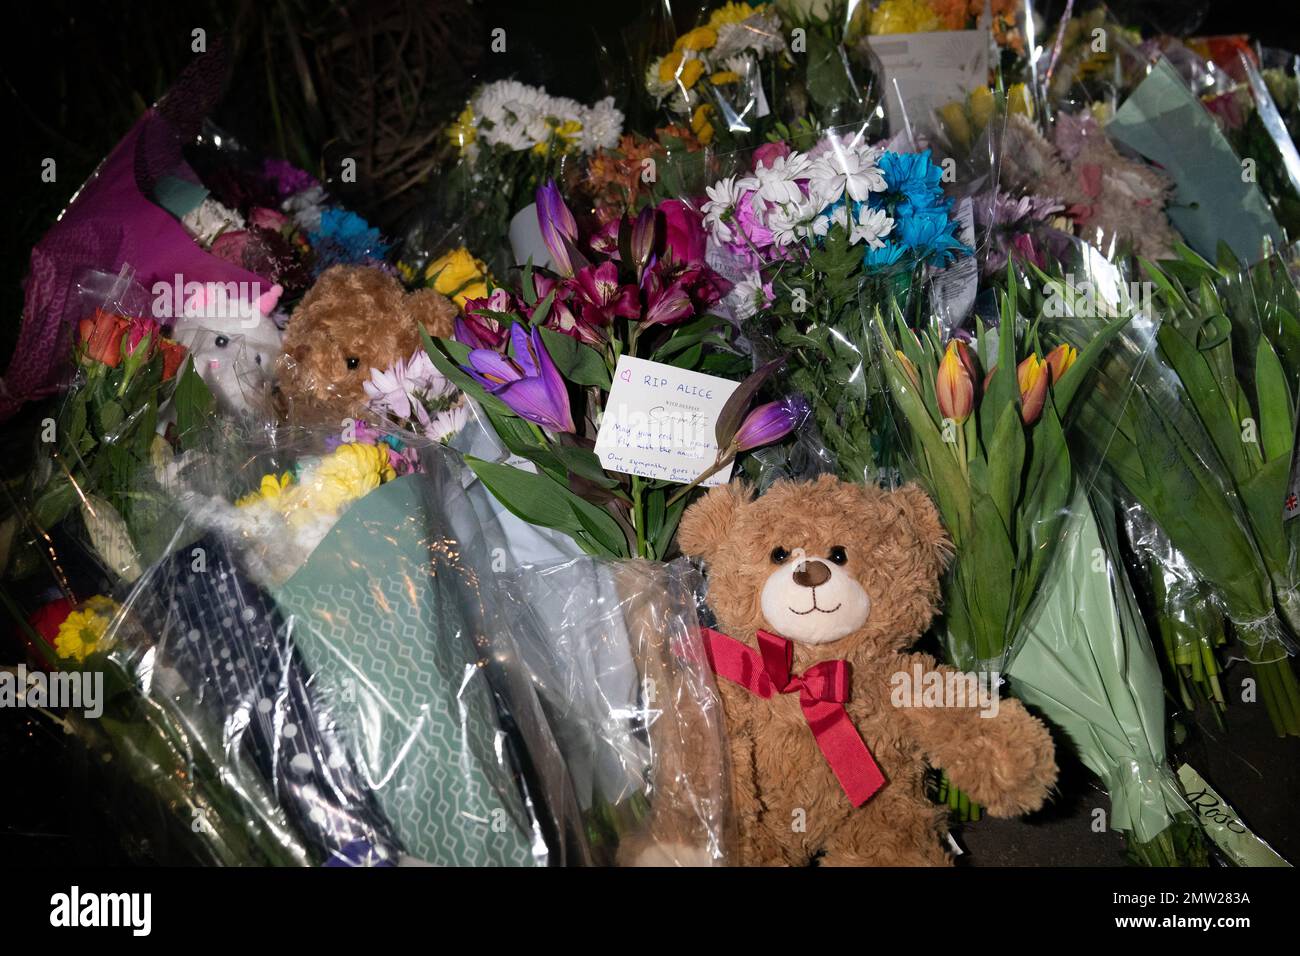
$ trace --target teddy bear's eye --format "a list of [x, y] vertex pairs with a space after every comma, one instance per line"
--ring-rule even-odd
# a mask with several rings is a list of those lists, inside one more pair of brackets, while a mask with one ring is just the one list
[[219, 348], [225, 348], [229, 343], [228, 337], [224, 335], [219, 335], [215, 337], [214, 342], [215, 346]]
[[774, 564], [781, 564], [789, 557], [789, 553], [784, 547], [778, 547], [773, 549], [770, 555], [771, 559]]
[[833, 546], [830, 550], [828, 556], [830, 561], [837, 565], [845, 565], [848, 559], [846, 549], [842, 546]]
[[351, 356], [346, 359], [346, 365], [349, 370], [356, 370], [359, 366], [359, 357]]

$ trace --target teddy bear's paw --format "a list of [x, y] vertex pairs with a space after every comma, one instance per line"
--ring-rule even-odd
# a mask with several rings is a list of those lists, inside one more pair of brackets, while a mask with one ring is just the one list
[[649, 845], [638, 852], [632, 859], [630, 865], [640, 867], [711, 867], [715, 862], [703, 846], [675, 843], [657, 842]]
[[985, 759], [974, 783], [967, 791], [994, 816], [1015, 816], [1036, 811], [1043, 805], [1056, 782], [1058, 771], [1054, 756], [1054, 743], [1045, 725], [1030, 714], [1017, 701], [1003, 701], [1004, 713], [997, 730], [984, 740]]

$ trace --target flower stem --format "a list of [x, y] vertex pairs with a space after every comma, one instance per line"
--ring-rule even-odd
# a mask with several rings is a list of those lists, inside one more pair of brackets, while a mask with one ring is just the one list
[[721, 453], [712, 465], [693, 480], [681, 488], [667, 500], [665, 507], [670, 507], [704, 481], [725, 467], [735, 456], [735, 451], [729, 447], [726, 453]]
[[643, 498], [644, 484], [643, 479], [635, 474], [632, 478], [633, 522], [636, 535], [637, 556], [644, 558], [652, 557], [648, 554], [646, 541], [645, 526], [644, 497]]

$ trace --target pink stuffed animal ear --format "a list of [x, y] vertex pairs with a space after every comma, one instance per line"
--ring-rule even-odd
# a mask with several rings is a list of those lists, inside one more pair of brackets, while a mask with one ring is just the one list
[[713, 487], [708, 493], [685, 510], [679, 526], [677, 537], [680, 548], [685, 555], [709, 560], [728, 539], [737, 514], [752, 501], [752, 489], [744, 482], [733, 482]]

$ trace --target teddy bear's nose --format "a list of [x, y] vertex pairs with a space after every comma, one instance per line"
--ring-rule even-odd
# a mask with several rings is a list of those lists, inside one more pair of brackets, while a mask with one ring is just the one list
[[826, 582], [831, 576], [830, 570], [823, 562], [815, 560], [804, 561], [801, 567], [797, 568], [793, 576], [793, 580], [797, 585], [810, 588], [814, 588]]

